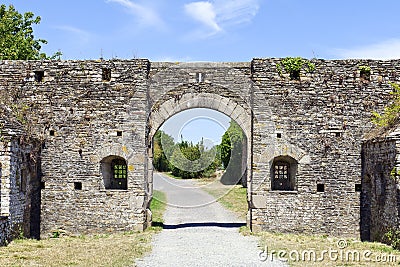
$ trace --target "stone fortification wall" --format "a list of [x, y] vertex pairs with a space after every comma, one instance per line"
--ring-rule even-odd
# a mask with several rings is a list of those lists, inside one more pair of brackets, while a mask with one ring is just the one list
[[394, 233], [399, 230], [400, 201], [399, 184], [398, 185], [399, 177], [400, 163], [399, 159], [400, 151], [400, 132], [397, 130], [384, 137], [370, 139], [363, 144], [363, 164], [362, 169], [363, 175], [362, 184], [361, 207], [361, 239], [369, 241], [389, 242], [385, 235], [390, 232]]
[[[31, 61], [27, 62], [13, 61], [0, 61], [1, 84], [2, 90], [8, 90], [9, 95], [18, 95], [29, 107], [30, 114], [26, 123], [37, 138], [42, 141], [41, 162], [41, 230], [44, 235], [57, 231], [76, 233], [121, 230], [143, 229], [145, 218], [143, 207], [145, 194], [143, 173], [145, 172], [145, 134], [147, 99], [147, 71], [150, 64], [147, 60], [113, 62], [91, 61]], [[118, 156], [126, 160], [128, 168], [128, 183], [127, 190], [106, 190], [99, 162], [109, 156]]]
[[[361, 147], [364, 135], [373, 128], [370, 118], [373, 110], [381, 111], [390, 99], [391, 88], [389, 82], [399, 82], [400, 61], [370, 61], [348, 60], [337, 61], [313, 60], [316, 68], [311, 74], [302, 71], [300, 80], [291, 80], [288, 74], [278, 68], [282, 59], [255, 59], [250, 63], [173, 63], [159, 62], [151, 63], [146, 60], [80, 61], [0, 61], [0, 88], [11, 96], [24, 102], [29, 111], [26, 122], [27, 127], [41, 143], [41, 230], [44, 235], [59, 230], [75, 233], [143, 229], [149, 217], [146, 211], [151, 195], [151, 181], [152, 135], [165, 120], [182, 110], [198, 107], [215, 109], [228, 115], [240, 124], [247, 136], [247, 164], [249, 212], [249, 222], [253, 230], [261, 229], [288, 232], [325, 233], [335, 235], [359, 236], [360, 227]], [[126, 190], [107, 190], [102, 164], [110, 157], [123, 158], [127, 163], [128, 183]], [[288, 158], [296, 167], [292, 191], [271, 190], [272, 169], [275, 159]], [[369, 66], [372, 74], [367, 78], [360, 75], [359, 66]]]
[[[278, 69], [281, 59], [254, 59], [252, 63], [252, 79], [255, 85], [253, 111], [254, 117], [253, 140], [253, 163], [252, 192], [253, 205], [252, 220], [255, 229], [290, 232], [323, 233], [339, 235], [359, 236], [361, 173], [361, 148], [364, 135], [374, 127], [371, 121], [371, 112], [375, 110], [380, 112], [388, 102], [392, 89], [388, 82], [399, 82], [400, 65], [398, 61], [335, 60], [331, 61], [315, 60], [315, 72], [309, 73], [302, 71], [300, 80], [291, 80], [285, 72]], [[296, 160], [297, 164], [296, 184], [293, 191], [271, 191], [271, 177], [273, 158], [285, 154]], [[370, 66], [371, 74], [369, 78], [360, 77], [360, 66]]]

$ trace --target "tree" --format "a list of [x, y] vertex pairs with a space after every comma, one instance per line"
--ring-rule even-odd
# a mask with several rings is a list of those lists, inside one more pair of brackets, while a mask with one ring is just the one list
[[246, 182], [245, 171], [243, 164], [243, 157], [245, 155], [243, 150], [246, 144], [245, 135], [239, 125], [235, 121], [231, 120], [230, 125], [227, 131], [223, 135], [220, 147], [221, 160], [226, 171], [220, 181], [225, 184], [235, 184], [241, 181], [243, 186], [246, 186]]
[[173, 175], [185, 179], [198, 178], [206, 176], [208, 177], [214, 174], [216, 170], [221, 164], [220, 155], [218, 146], [210, 148], [206, 148], [202, 139], [198, 144], [182, 140], [180, 143], [175, 144], [172, 137], [160, 130], [156, 132], [153, 141], [154, 145], [153, 156], [153, 165], [156, 170], [161, 171], [171, 171]]
[[169, 135], [160, 130], [158, 131], [157, 131], [153, 139], [154, 146], [153, 157], [153, 163], [154, 167], [157, 171], [161, 171], [166, 172], [171, 170], [171, 167], [168, 159], [171, 157], [174, 150], [175, 144], [173, 138]]
[[[32, 28], [34, 24], [40, 24], [41, 19], [38, 15], [36, 18], [32, 12], [28, 12], [21, 14], [15, 9], [13, 5], [9, 5], [8, 10], [5, 4], [0, 6], [0, 60], [35, 60], [47, 58], [46, 54], [40, 52], [42, 43], [46, 45], [47, 41], [42, 39], [35, 39]], [[54, 57], [59, 56], [61, 53], [57, 53]]]
[[244, 138], [244, 134], [242, 130], [238, 124], [235, 121], [231, 120], [230, 125], [228, 129], [224, 134], [222, 137], [220, 148], [221, 152], [221, 159], [225, 169], [228, 167], [229, 163], [231, 160], [232, 152], [235, 150], [236, 154], [241, 153], [242, 148], [243, 146]]

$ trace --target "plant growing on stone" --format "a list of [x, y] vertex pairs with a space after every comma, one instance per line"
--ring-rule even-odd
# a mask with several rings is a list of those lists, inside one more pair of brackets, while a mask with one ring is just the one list
[[393, 88], [393, 92], [390, 93], [393, 97], [393, 103], [388, 106], [384, 108], [384, 110], [383, 114], [379, 114], [378, 112], [374, 111], [372, 113], [372, 122], [378, 126], [381, 127], [385, 127], [392, 126], [398, 121], [400, 112], [400, 85], [399, 85], [395, 83], [390, 83], [390, 84]]
[[394, 179], [395, 179], [400, 176], [400, 170], [399, 170], [395, 167], [394, 166], [390, 173], [390, 177]]
[[306, 59], [304, 59], [300, 57], [287, 57], [283, 59], [282, 58], [281, 62], [277, 66], [278, 71], [281, 75], [282, 70], [282, 66], [285, 71], [285, 72], [289, 74], [291, 80], [300, 80], [300, 72], [303, 68], [306, 72], [310, 73], [314, 71], [315, 70], [315, 66], [313, 63]]
[[366, 80], [369, 80], [370, 79], [371, 71], [371, 67], [367, 66], [359, 66], [360, 76], [362, 78]]
[[396, 249], [400, 249], [400, 230], [390, 229], [389, 231], [384, 234], [384, 237], [392, 247]]

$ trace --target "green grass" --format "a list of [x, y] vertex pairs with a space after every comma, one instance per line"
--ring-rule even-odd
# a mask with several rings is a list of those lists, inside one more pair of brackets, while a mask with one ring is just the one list
[[162, 229], [162, 225], [164, 221], [163, 218], [163, 214], [166, 208], [166, 194], [160, 191], [154, 190], [153, 193], [153, 198], [150, 204], [150, 208], [152, 212], [152, 227], [156, 230], [160, 230]]
[[[133, 231], [122, 233], [112, 233], [92, 235], [85, 235], [74, 237], [68, 237], [52, 238], [40, 240], [22, 239], [15, 240], [5, 247], [0, 247], [0, 266], [89, 266], [133, 266], [136, 259], [142, 257], [147, 253], [151, 251], [151, 242], [153, 234], [158, 232], [161, 228], [159, 227], [152, 227], [143, 232], [137, 232]], [[158, 191], [154, 191], [154, 197], [151, 205], [154, 221], [161, 223], [166, 204], [165, 194]]]
[[170, 178], [177, 179], [181, 180], [182, 178], [183, 177], [173, 175], [172, 172], [162, 172], [162, 174], [163, 174], [170, 177]]
[[[242, 187], [241, 185], [234, 185], [228, 192], [218, 199], [218, 203], [219, 202], [228, 209], [234, 212], [240, 216], [241, 218], [245, 218], [248, 210], [248, 206], [246, 192], [247, 194], [247, 189]], [[220, 192], [223, 190], [211, 190], [207, 188], [205, 190], [211, 194], [212, 195], [216, 197], [220, 196], [223, 192]]]
[[200, 180], [199, 183], [206, 186], [202, 186], [203, 190], [207, 192], [216, 198], [218, 202], [220, 202], [223, 206], [232, 211], [236, 213], [241, 219], [245, 219], [248, 210], [247, 195], [246, 197], [247, 192], [247, 188], [244, 188], [240, 185], [226, 186], [222, 186], [217, 183], [213, 183], [214, 179], [205, 178]]

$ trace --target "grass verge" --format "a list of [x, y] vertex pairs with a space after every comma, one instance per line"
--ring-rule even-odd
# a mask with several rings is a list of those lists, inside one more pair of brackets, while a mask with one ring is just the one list
[[142, 233], [135, 232], [121, 233], [108, 235], [108, 234], [89, 236], [67, 237], [54, 238], [39, 240], [22, 239], [13, 241], [6, 247], [0, 247], [0, 266], [126, 266], [133, 265], [136, 258], [141, 257], [151, 249], [150, 244], [153, 231], [140, 232]]
[[182, 177], [173, 175], [172, 172], [162, 172], [162, 174], [163, 174], [170, 177], [171, 178], [175, 179], [182, 180]]
[[152, 212], [152, 226], [153, 230], [162, 230], [163, 222], [164, 224], [163, 215], [166, 208], [166, 196], [163, 192], [155, 190], [153, 192], [153, 198], [150, 204], [150, 208]]
[[[253, 233], [246, 227], [242, 227], [238, 230], [244, 235], [253, 235], [258, 237], [260, 246], [266, 252], [262, 256], [274, 256], [276, 261], [280, 250], [284, 259], [286, 259], [290, 266], [298, 267], [311, 266], [369, 266], [373, 267], [382, 266], [400, 266], [400, 252], [385, 244], [373, 242], [364, 242], [354, 239], [343, 239], [324, 236], [293, 234], [285, 234], [265, 232]], [[216, 186], [204, 186], [203, 189], [215, 197], [219, 197], [218, 201], [227, 208], [239, 214], [245, 215], [247, 211], [246, 190], [239, 185], [232, 187], [228, 194], [223, 194], [226, 189]], [[213, 182], [207, 178], [200, 181], [201, 185], [206, 185]]]
[[218, 202], [220, 202], [223, 206], [232, 211], [236, 213], [241, 219], [245, 219], [247, 212], [248, 208], [247, 199], [246, 195], [247, 189], [242, 187], [241, 185], [235, 185], [233, 186], [204, 186], [203, 189], [210, 194], [216, 198]]
[[[40, 240], [23, 239], [15, 240], [5, 247], [0, 247], [0, 266], [122, 266], [133, 266], [136, 259], [142, 257], [151, 250], [151, 241], [153, 234], [159, 231], [162, 227], [156, 226], [149, 229], [144, 232], [132, 232], [109, 234], [105, 234], [86, 236], [52, 238]], [[154, 221], [159, 222], [162, 226], [162, 216], [165, 209], [165, 194], [154, 190], [154, 198], [151, 205]]]

